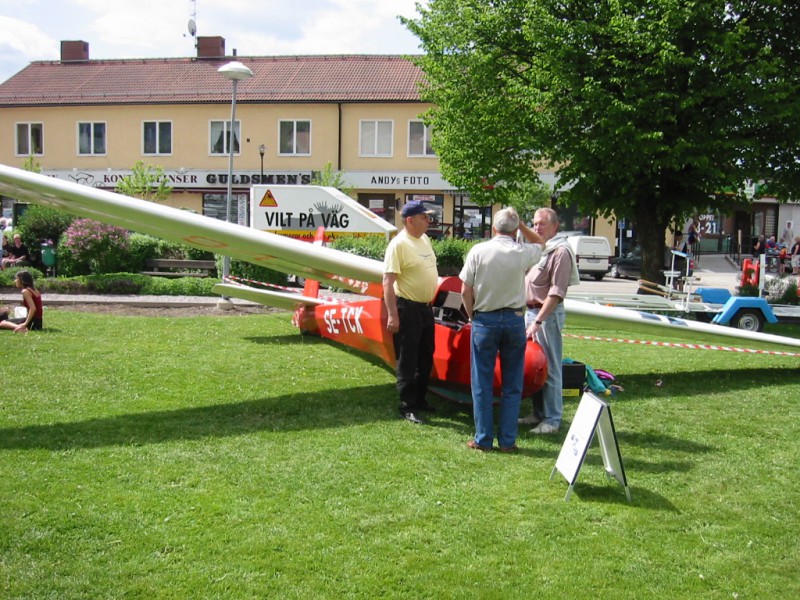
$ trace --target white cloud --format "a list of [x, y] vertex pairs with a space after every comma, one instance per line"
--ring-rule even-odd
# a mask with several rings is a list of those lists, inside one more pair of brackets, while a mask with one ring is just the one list
[[[237, 50], [240, 55], [337, 54], [406, 54], [419, 52], [417, 40], [397, 19], [398, 14], [414, 18], [416, 13], [414, 0], [227, 0], [197, 0], [196, 5], [197, 34], [201, 36], [223, 36], [226, 40], [226, 51]], [[194, 56], [194, 43], [186, 31], [193, 4], [189, 1], [157, 0], [0, 0], [0, 31], [5, 32], [0, 42], [0, 82], [35, 60], [58, 60], [60, 40], [83, 40], [89, 43], [91, 59]]]
[[3, 34], [0, 38], [0, 50], [3, 54], [10, 53], [17, 53], [25, 55], [38, 57], [42, 59], [51, 58], [56, 58], [59, 50], [59, 44], [40, 29], [36, 25], [13, 18], [0, 15], [0, 30]]

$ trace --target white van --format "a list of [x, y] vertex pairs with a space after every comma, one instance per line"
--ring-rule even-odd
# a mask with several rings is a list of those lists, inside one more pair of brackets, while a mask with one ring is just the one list
[[568, 236], [567, 240], [571, 247], [575, 255], [578, 269], [580, 275], [590, 275], [599, 281], [610, 271], [612, 252], [608, 239], [602, 236]]

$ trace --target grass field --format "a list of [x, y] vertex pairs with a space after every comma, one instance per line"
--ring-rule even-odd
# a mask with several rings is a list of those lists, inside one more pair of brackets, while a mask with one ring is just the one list
[[117, 317], [56, 310], [47, 314], [48, 331], [23, 335], [3, 334], [4, 378], [0, 415], [0, 598], [788, 598], [800, 596], [800, 439], [798, 358], [656, 348], [567, 339], [566, 355], [616, 374], [625, 391], [610, 400], [633, 502], [628, 503], [621, 485], [606, 479], [598, 446], [592, 445], [570, 502], [563, 501], [567, 485], [561, 476], [548, 480], [578, 401], [566, 402], [563, 430], [557, 437], [520, 436], [520, 454], [479, 453], [465, 448], [473, 429], [469, 408], [433, 399], [438, 410], [424, 427], [397, 418], [393, 374], [368, 357], [295, 332], [288, 314], [184, 318]]

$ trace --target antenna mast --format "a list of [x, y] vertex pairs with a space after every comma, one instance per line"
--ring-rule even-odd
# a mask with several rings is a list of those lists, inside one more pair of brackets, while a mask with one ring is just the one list
[[195, 47], [197, 44], [197, 40], [196, 36], [197, 30], [196, 17], [197, 19], [196, 6], [196, 0], [190, 0], [190, 18], [188, 22], [188, 31], [190, 36], [195, 39]]

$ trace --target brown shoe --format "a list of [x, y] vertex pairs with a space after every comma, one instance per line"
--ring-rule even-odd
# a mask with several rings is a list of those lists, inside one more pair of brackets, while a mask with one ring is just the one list
[[518, 447], [515, 443], [514, 445], [507, 447], [500, 447], [499, 451], [503, 453], [514, 453], [518, 451], [519, 449]]
[[492, 450], [492, 448], [488, 448], [480, 445], [472, 439], [467, 442], [467, 446], [472, 449], [478, 450], [484, 452], [488, 452]]

